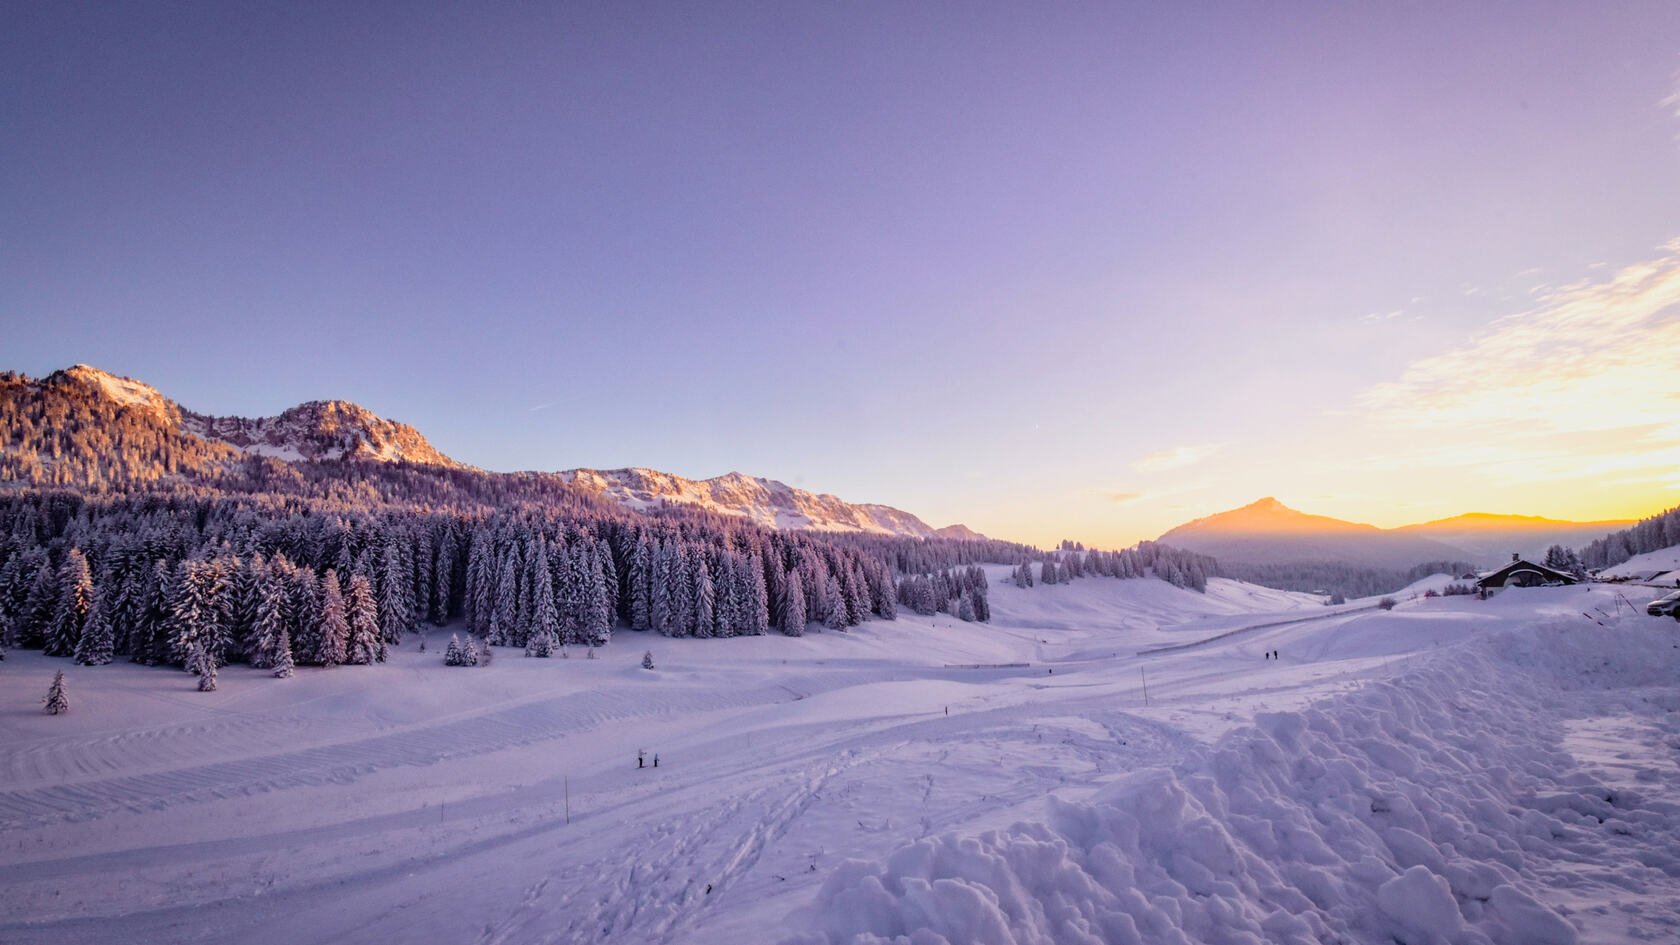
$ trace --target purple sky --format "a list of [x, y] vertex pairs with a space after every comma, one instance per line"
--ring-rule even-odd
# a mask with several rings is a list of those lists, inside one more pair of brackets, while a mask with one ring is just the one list
[[[1680, 270], [1680, 4], [12, 4], [0, 15], [0, 366], [38, 375], [80, 361], [147, 381], [200, 412], [268, 415], [306, 398], [342, 397], [419, 427], [442, 451], [493, 470], [642, 464], [697, 478], [738, 470], [1041, 543], [1068, 536], [1107, 545], [1151, 537], [1179, 521], [1275, 493], [1289, 504], [1386, 525], [1475, 510], [1595, 517], [1646, 514], [1680, 501], [1680, 430], [1653, 415], [1534, 429], [1465, 422], [1454, 404], [1535, 403], [1522, 375], [1566, 376], [1570, 394], [1603, 398], [1595, 417], [1628, 393], [1581, 363], [1581, 318], [1631, 294], [1613, 287], [1656, 267], [1632, 309], [1614, 308], [1617, 338], [1594, 361], [1633, 364], [1678, 337], [1666, 273]], [[1641, 377], [1649, 399], [1680, 417], [1680, 371]], [[1503, 359], [1497, 372], [1440, 358], [1468, 349]], [[1616, 457], [1592, 475], [1568, 467], [1579, 456]]]

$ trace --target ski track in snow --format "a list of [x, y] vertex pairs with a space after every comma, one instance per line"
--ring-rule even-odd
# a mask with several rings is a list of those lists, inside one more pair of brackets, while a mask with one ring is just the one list
[[[487, 670], [442, 669], [434, 654], [400, 653], [388, 667], [306, 671], [286, 682], [228, 671], [218, 694], [196, 694], [183, 673], [129, 666], [71, 669], [72, 714], [44, 718], [33, 701], [60, 661], [16, 652], [0, 668], [0, 942], [475, 943], [1008, 942], [1127, 941], [1122, 914], [1151, 941], [1619, 942], [1672, 940], [1680, 919], [1680, 649], [1654, 651], [1674, 625], [1617, 609], [1612, 592], [1563, 587], [1474, 599], [1404, 600], [1396, 611], [1327, 613], [1309, 598], [1219, 582], [1205, 598], [1157, 582], [1087, 579], [1049, 588], [1014, 589], [993, 570], [994, 626], [915, 617], [796, 640], [673, 641], [626, 632], [595, 661], [524, 660], [504, 654]], [[660, 769], [634, 769], [639, 745], [663, 754]], [[1194, 640], [1201, 646], [1139, 657], [1137, 650]], [[632, 668], [651, 644], [661, 671]], [[962, 669], [1017, 661], [1027, 668]]]

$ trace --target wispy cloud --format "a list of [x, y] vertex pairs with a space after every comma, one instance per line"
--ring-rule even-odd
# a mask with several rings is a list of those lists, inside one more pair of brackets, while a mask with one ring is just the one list
[[1142, 473], [1161, 472], [1193, 466], [1211, 457], [1225, 447], [1225, 443], [1213, 443], [1178, 447], [1174, 449], [1150, 454], [1132, 463], [1134, 471]]
[[1436, 466], [1480, 466], [1509, 481], [1530, 481], [1639, 470], [1676, 461], [1680, 447], [1680, 303], [1680, 239], [1665, 245], [1659, 258], [1628, 266], [1606, 279], [1545, 289], [1530, 310], [1498, 319], [1464, 345], [1411, 364], [1398, 381], [1374, 385], [1359, 399], [1366, 423], [1403, 430], [1427, 443], [1391, 461]]
[[1112, 492], [1108, 494], [1109, 501], [1119, 504], [1126, 504], [1144, 498], [1143, 493], [1133, 492]]

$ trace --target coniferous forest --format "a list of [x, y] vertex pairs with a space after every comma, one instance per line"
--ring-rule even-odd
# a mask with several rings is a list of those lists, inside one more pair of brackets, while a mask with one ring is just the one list
[[457, 638], [452, 661], [470, 666], [486, 646], [519, 648], [534, 658], [599, 647], [624, 630], [703, 638], [847, 629], [869, 619], [894, 619], [899, 607], [984, 622], [991, 618], [983, 563], [1039, 564], [1048, 582], [1091, 573], [1122, 577], [1151, 575], [1200, 591], [1217, 566], [1211, 560], [1147, 542], [1125, 552], [1050, 552], [996, 540], [778, 531], [732, 516], [676, 505], [634, 512], [573, 487], [560, 474], [488, 472], [460, 465], [344, 458], [291, 461], [251, 454], [192, 432], [180, 407], [152, 393], [124, 400], [101, 387], [109, 377], [78, 368], [37, 381], [13, 373], [0, 376], [0, 590], [0, 647], [30, 647], [89, 665], [122, 660], [187, 668], [213, 688], [215, 668], [235, 661], [289, 676], [294, 667], [376, 663], [427, 628], [450, 626]]

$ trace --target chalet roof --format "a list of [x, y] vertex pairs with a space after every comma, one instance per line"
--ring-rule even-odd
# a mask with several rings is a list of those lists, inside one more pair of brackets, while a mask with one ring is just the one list
[[1533, 563], [1526, 560], [1517, 559], [1500, 569], [1483, 575], [1477, 582], [1478, 587], [1503, 587], [1511, 575], [1520, 571], [1532, 571], [1543, 575], [1547, 581], [1568, 584], [1578, 583], [1573, 576], [1542, 565]]

